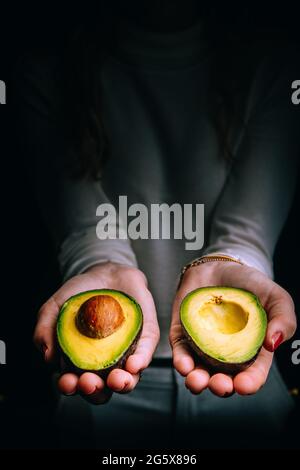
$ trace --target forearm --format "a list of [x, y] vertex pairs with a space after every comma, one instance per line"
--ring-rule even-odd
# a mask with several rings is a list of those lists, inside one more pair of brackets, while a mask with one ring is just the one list
[[260, 271], [265, 274], [270, 278], [273, 278], [273, 263], [271, 258], [261, 250], [251, 246], [248, 246], [242, 243], [227, 242], [227, 243], [221, 240], [217, 240], [214, 244], [208, 246], [203, 254], [206, 255], [225, 254], [237, 259], [243, 264], [254, 268]]
[[290, 101], [289, 91], [292, 79], [299, 69], [291, 57], [279, 56], [278, 61], [272, 56], [264, 61], [252, 83], [248, 111], [245, 116], [245, 124], [242, 137], [235, 150], [232, 165], [222, 195], [215, 209], [205, 253], [220, 252], [241, 258], [244, 263], [258, 269], [272, 278], [273, 273], [272, 260], [277, 241], [287, 218], [292, 202], [296, 184], [298, 168], [300, 115]]
[[59, 257], [60, 268], [64, 279], [66, 280], [76, 275], [84, 272], [93, 266], [110, 262], [137, 268], [137, 263], [135, 255], [128, 240], [111, 239], [103, 240], [99, 240], [96, 235], [95, 227], [90, 227], [73, 233], [66, 238], [61, 246]]

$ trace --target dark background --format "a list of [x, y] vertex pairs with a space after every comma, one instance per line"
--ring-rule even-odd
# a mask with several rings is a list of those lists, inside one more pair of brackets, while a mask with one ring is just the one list
[[[31, 339], [38, 308], [59, 285], [60, 280], [55, 253], [44, 224], [41, 219], [28, 175], [30, 171], [27, 164], [27, 157], [18, 145], [15, 126], [16, 119], [10, 103], [12, 97], [10, 85], [13, 67], [17, 60], [25, 51], [38, 47], [45, 50], [62, 46], [70, 30], [83, 19], [94, 13], [83, 10], [84, 4], [76, 10], [73, 6], [66, 11], [50, 2], [43, 1], [33, 8], [26, 2], [21, 5], [1, 6], [0, 51], [0, 79], [7, 82], [7, 106], [0, 106], [1, 220], [2, 247], [1, 254], [1, 301], [0, 338], [7, 343], [7, 366], [0, 366], [0, 448], [41, 448], [56, 446], [55, 434], [51, 424], [54, 407], [54, 394], [51, 382], [51, 370], [45, 366]], [[276, 250], [275, 262], [276, 280], [292, 294], [298, 311], [300, 306], [300, 292], [298, 286], [298, 272], [300, 264], [298, 222], [300, 189], [300, 184], [292, 210]], [[296, 10], [285, 3], [276, 7], [269, 4], [264, 8], [250, 5], [246, 24], [250, 33], [287, 38], [300, 42], [300, 7]], [[299, 368], [291, 363], [291, 342], [281, 347], [277, 355], [281, 371], [290, 389], [300, 387]], [[294, 437], [293, 444], [297, 444], [297, 422], [299, 415], [299, 404], [298, 414], [293, 417], [285, 437], [287, 445]], [[220, 13], [229, 27], [237, 14], [225, 6]], [[300, 338], [299, 330], [295, 337]]]

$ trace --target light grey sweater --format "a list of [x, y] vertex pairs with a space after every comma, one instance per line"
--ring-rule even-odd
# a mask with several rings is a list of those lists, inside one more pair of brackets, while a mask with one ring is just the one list
[[[250, 88], [244, 118], [247, 126], [238, 121], [231, 141], [235, 159], [230, 166], [221, 155], [215, 129], [208, 116], [207, 99], [209, 63], [211, 59], [201, 35], [201, 25], [197, 25], [178, 34], [148, 33], [125, 28], [115, 50], [99, 74], [104, 94], [103, 115], [111, 144], [111, 157], [100, 182], [80, 181], [72, 180], [61, 171], [61, 162], [64, 158], [64, 144], [57, 134], [51, 117], [54, 89], [47, 65], [43, 64], [27, 69], [23, 85], [23, 98], [31, 152], [36, 158], [37, 187], [41, 208], [59, 249], [59, 258], [64, 279], [84, 271], [91, 266], [108, 260], [138, 267], [146, 273], [156, 304], [161, 331], [161, 339], [156, 357], [167, 357], [171, 354], [168, 342], [171, 307], [181, 266], [203, 253], [229, 253], [272, 277], [272, 257], [275, 245], [288, 213], [296, 181], [296, 159], [299, 153], [299, 115], [290, 100], [290, 87], [297, 69], [283, 54], [278, 54], [275, 61], [270, 55], [260, 62]], [[203, 249], [194, 251], [186, 250], [186, 240], [99, 240], [96, 235], [96, 226], [99, 221], [95, 211], [100, 204], [111, 201], [117, 208], [119, 195], [128, 195], [128, 204], [143, 203], [149, 208], [152, 203], [205, 204], [205, 243]]]

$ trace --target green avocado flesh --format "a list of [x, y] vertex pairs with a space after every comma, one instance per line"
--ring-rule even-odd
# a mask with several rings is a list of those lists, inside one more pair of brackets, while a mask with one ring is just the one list
[[206, 287], [194, 290], [187, 295], [182, 302], [180, 309], [180, 317], [184, 332], [193, 348], [205, 362], [213, 368], [220, 371], [237, 372], [249, 366], [254, 360], [261, 347], [265, 337], [267, 325], [267, 316], [258, 298], [250, 292], [240, 289], [228, 287]]
[[[120, 365], [128, 353], [132, 353], [142, 328], [143, 320], [142, 310], [138, 303], [131, 297], [119, 291], [102, 289], [83, 292], [73, 296], [67, 300], [61, 308], [57, 323], [57, 336], [60, 347], [65, 355], [76, 368], [87, 371], [99, 371]], [[106, 317], [102, 318], [107, 332], [105, 337], [91, 337], [82, 332], [79, 327], [78, 316], [81, 306], [94, 298], [98, 301], [100, 296], [104, 296], [99, 301], [107, 300], [111, 309], [111, 302], [116, 305], [121, 313], [122, 318], [122, 322], [119, 322], [113, 331], [107, 329], [107, 324], [110, 320], [110, 312], [108, 307], [105, 312]], [[91, 324], [95, 326], [95, 317], [91, 317]]]

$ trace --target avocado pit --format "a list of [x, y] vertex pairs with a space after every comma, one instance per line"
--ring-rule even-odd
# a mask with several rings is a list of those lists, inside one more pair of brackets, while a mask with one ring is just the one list
[[81, 334], [91, 338], [98, 339], [106, 338], [111, 335], [122, 325], [125, 320], [125, 317], [121, 305], [116, 299], [109, 295], [96, 295], [83, 302], [78, 311], [76, 318], [76, 325]]

